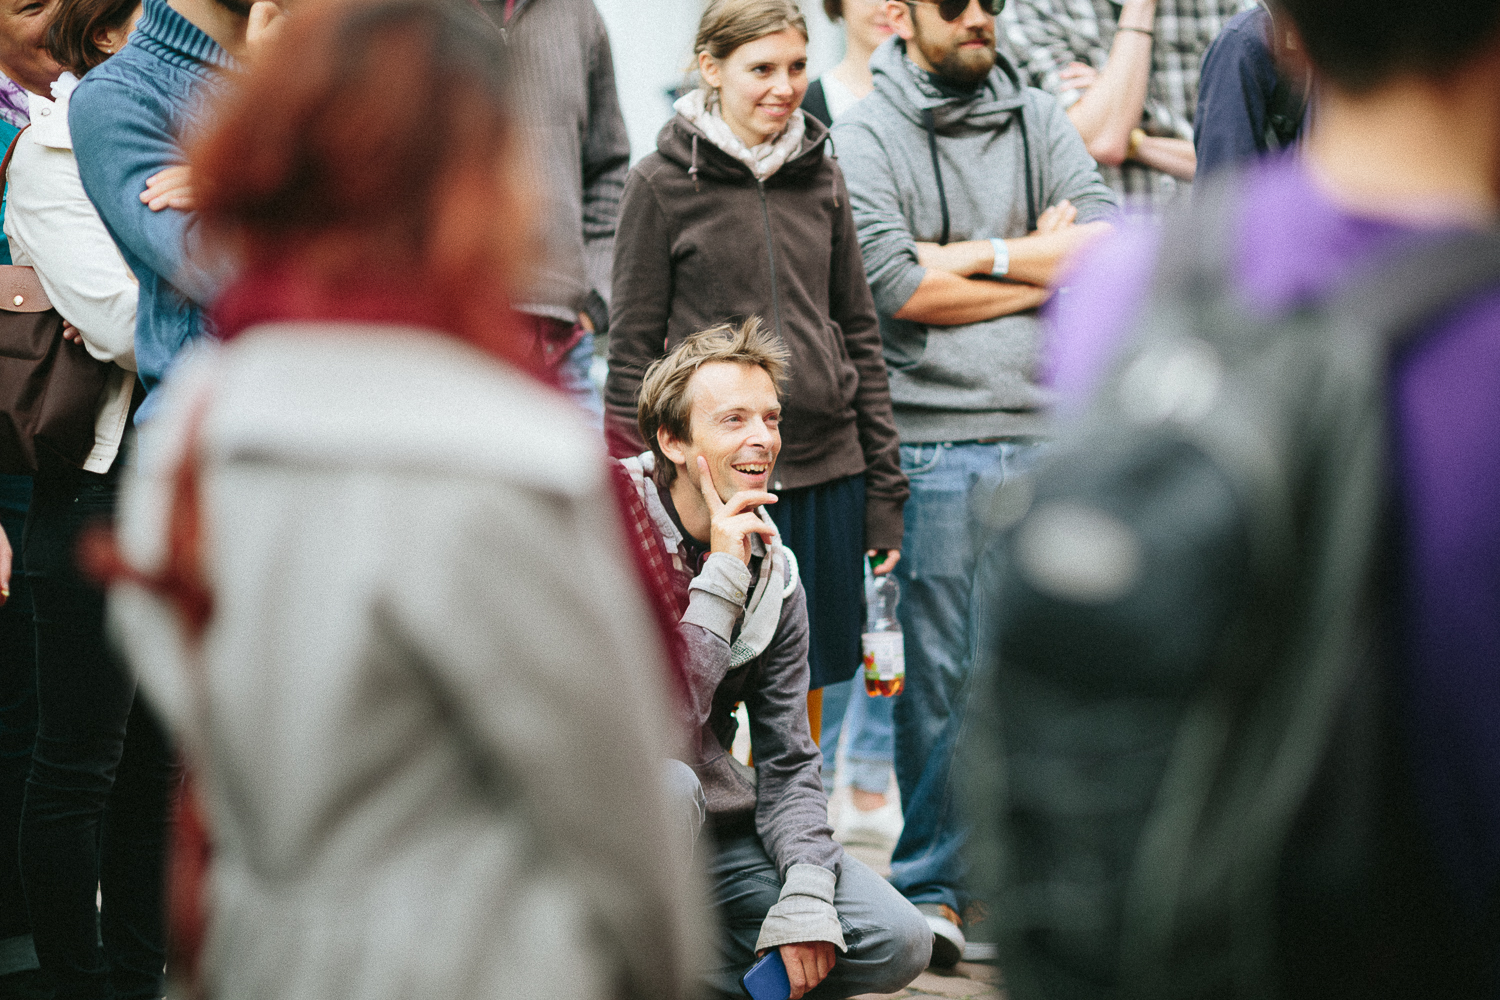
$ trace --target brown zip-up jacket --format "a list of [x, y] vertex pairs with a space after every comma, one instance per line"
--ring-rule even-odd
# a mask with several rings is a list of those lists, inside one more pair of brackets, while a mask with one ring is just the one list
[[789, 378], [783, 395], [782, 448], [772, 489], [796, 489], [866, 473], [865, 547], [900, 548], [907, 482], [899, 467], [898, 445], [879, 331], [843, 178], [835, 158], [824, 154], [827, 129], [809, 116], [802, 148], [765, 182], [757, 182], [746, 166], [721, 150], [680, 114], [660, 131], [657, 150], [638, 163], [627, 180], [616, 238], [610, 329], [609, 372], [605, 395], [611, 454], [624, 459], [646, 450], [637, 430], [637, 397], [645, 368], [692, 333], [715, 324], [757, 315], [779, 334], [790, 353]]

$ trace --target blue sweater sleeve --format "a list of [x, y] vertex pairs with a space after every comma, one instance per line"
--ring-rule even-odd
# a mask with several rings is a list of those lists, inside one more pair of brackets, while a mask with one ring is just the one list
[[148, 178], [165, 167], [185, 162], [178, 140], [171, 132], [169, 115], [161, 108], [151, 106], [145, 97], [114, 79], [85, 79], [70, 100], [69, 123], [83, 187], [131, 265], [143, 265], [200, 307], [211, 304], [222, 284], [222, 276], [205, 265], [196, 213], [169, 209], [154, 213], [139, 198]]
[[1251, 160], [1267, 151], [1265, 136], [1269, 101], [1276, 85], [1276, 69], [1268, 41], [1268, 15], [1258, 7], [1233, 18], [1206, 51], [1200, 76], [1198, 103], [1193, 125], [1198, 177], [1203, 178], [1224, 167]]

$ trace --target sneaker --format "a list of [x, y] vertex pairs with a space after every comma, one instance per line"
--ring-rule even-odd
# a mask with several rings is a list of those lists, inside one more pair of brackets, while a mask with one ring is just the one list
[[998, 945], [993, 943], [972, 941], [967, 941], [963, 949], [962, 959], [966, 962], [994, 964], [998, 961]]
[[834, 831], [834, 839], [844, 844], [869, 846], [889, 849], [893, 847], [901, 834], [903, 823], [899, 802], [892, 795], [883, 807], [869, 811], [859, 810], [851, 800], [842, 804]]
[[924, 915], [934, 934], [930, 967], [949, 968], [955, 965], [963, 956], [966, 943], [961, 927], [961, 919], [955, 910], [944, 904], [917, 904], [918, 911]]

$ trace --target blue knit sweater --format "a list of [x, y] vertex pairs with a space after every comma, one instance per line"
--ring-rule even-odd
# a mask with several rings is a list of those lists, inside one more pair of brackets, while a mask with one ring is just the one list
[[[161, 381], [184, 346], [204, 333], [203, 308], [210, 304], [226, 279], [222, 267], [212, 268], [201, 251], [196, 214], [172, 209], [154, 213], [139, 200], [148, 178], [165, 167], [184, 162], [180, 140], [235, 62], [222, 47], [161, 0], [145, 0], [142, 18], [124, 49], [86, 75], [70, 99], [69, 122], [83, 186], [140, 284], [135, 353], [140, 377], [148, 393]], [[148, 417], [154, 401], [149, 396], [137, 415], [138, 422]]]

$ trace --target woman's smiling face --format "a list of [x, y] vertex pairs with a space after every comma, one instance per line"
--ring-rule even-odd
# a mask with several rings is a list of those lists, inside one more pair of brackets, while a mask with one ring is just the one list
[[721, 114], [734, 133], [748, 146], [756, 146], [774, 137], [784, 130], [793, 111], [800, 105], [809, 83], [807, 76], [807, 42], [801, 33], [791, 27], [741, 45], [720, 60], [706, 53], [700, 53], [699, 64], [704, 81], [719, 92]]
[[50, 96], [49, 85], [60, 75], [62, 68], [43, 47], [46, 33], [52, 17], [55, 0], [0, 0], [0, 68], [18, 84], [31, 92]]

